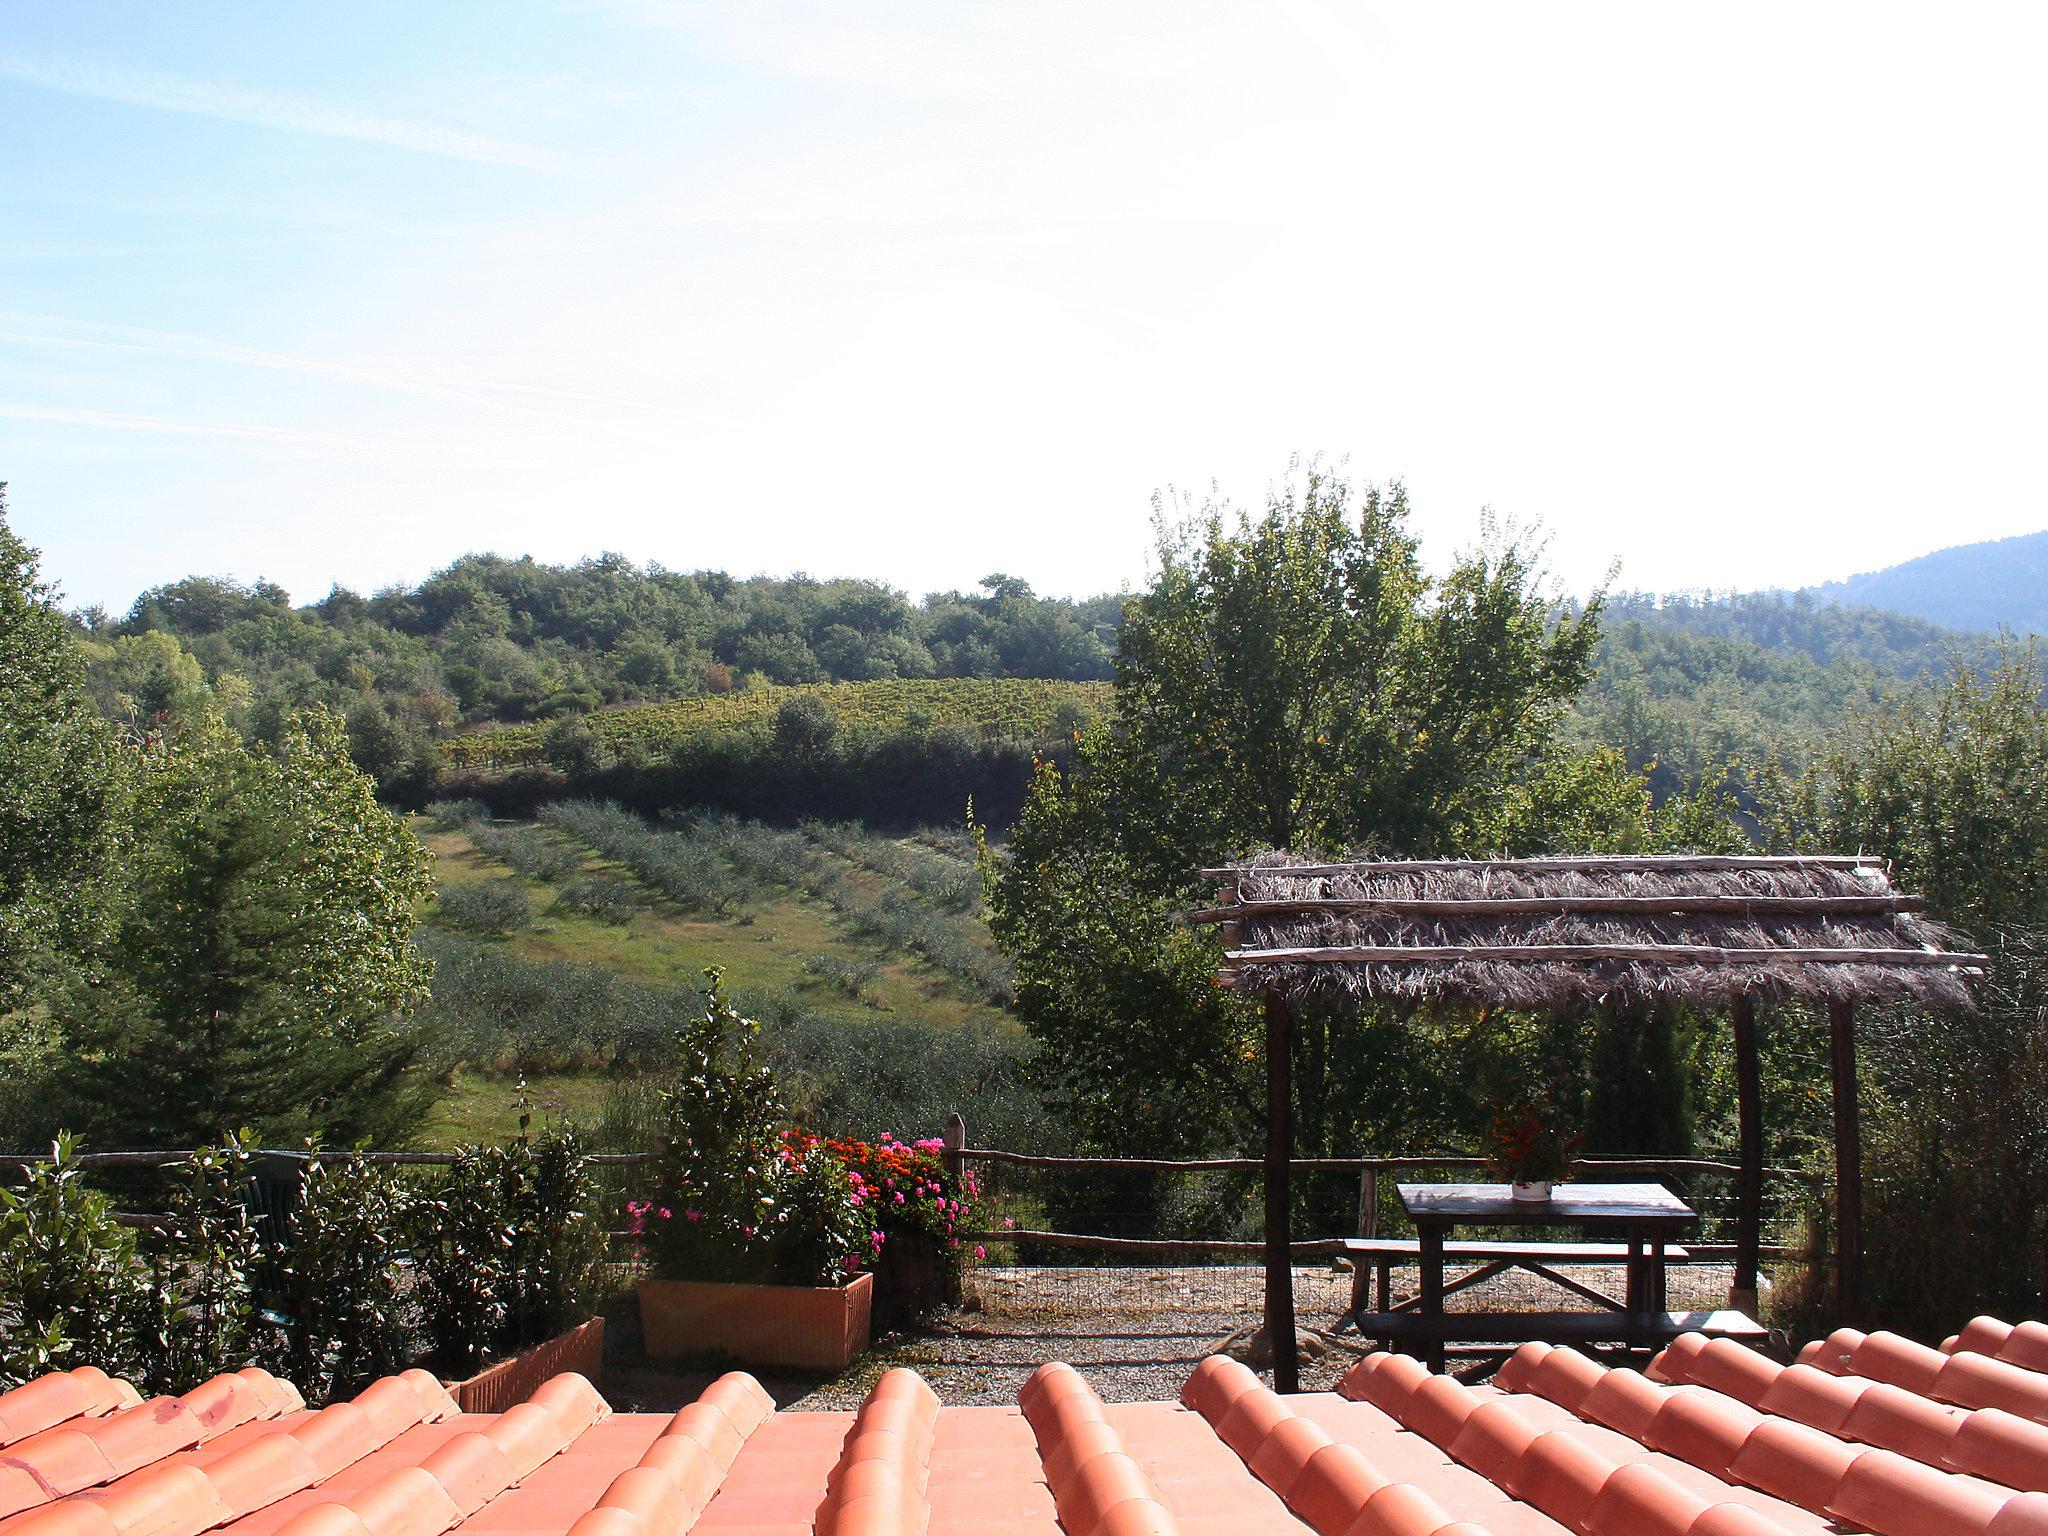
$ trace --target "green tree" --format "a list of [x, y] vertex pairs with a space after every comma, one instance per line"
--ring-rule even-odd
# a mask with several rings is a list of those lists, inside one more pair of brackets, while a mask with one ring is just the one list
[[2048, 1014], [2048, 717], [2034, 652], [2007, 651], [1986, 677], [1961, 666], [1946, 681], [1846, 721], [1799, 777], [1767, 776], [1762, 787], [1766, 818], [1782, 838], [1809, 851], [1869, 851], [1892, 859], [1896, 884], [1927, 896], [1931, 915], [1955, 925], [1992, 959], [1971, 1012], [1934, 1015], [1910, 1006], [1863, 1009], [1858, 1019], [1865, 1133], [1864, 1305], [1893, 1328], [1932, 1339], [1977, 1311], [2036, 1316], [2048, 1294], [2048, 1048], [2040, 1024]]
[[0, 786], [0, 980], [0, 1016], [33, 1003], [68, 959], [90, 944], [105, 912], [104, 886], [118, 847], [116, 832], [123, 792], [122, 757], [113, 731], [101, 720], [87, 691], [81, 654], [50, 587], [39, 579], [36, 555], [7, 526], [4, 483], [0, 483]]
[[77, 1122], [102, 1143], [194, 1146], [247, 1126], [272, 1139], [308, 1136], [335, 1142], [401, 1137], [423, 1107], [423, 1089], [411, 1069], [421, 1041], [407, 1011], [423, 997], [428, 968], [413, 946], [414, 911], [430, 886], [427, 856], [405, 825], [375, 804], [373, 784], [351, 762], [340, 722], [319, 712], [289, 729], [277, 753], [244, 747], [217, 717], [149, 743], [141, 755], [124, 905], [89, 984], [72, 988], [59, 1013], [76, 1062], [70, 1085]]
[[[1255, 516], [1212, 505], [1159, 528], [1157, 577], [1125, 606], [1113, 718], [1084, 733], [1070, 772], [1041, 765], [1004, 859], [988, 862], [991, 929], [1015, 962], [1018, 1003], [1066, 1109], [1098, 1144], [1245, 1147], [1262, 1119], [1258, 1010], [1214, 987], [1215, 940], [1175, 922], [1176, 913], [1207, 901], [1195, 871], [1269, 846], [1318, 855], [1354, 848], [1413, 855], [1658, 846], [1707, 826], [1732, 837], [1713, 815], [1653, 812], [1643, 785], [1612, 753], [1578, 758], [1557, 746], [1556, 721], [1585, 679], [1599, 605], [1574, 615], [1557, 608], [1529, 544], [1494, 527], [1437, 582], [1419, 564], [1402, 488], [1364, 490], [1313, 467]], [[1480, 1019], [1400, 1020], [1371, 1009], [1336, 1022], [1314, 1007], [1297, 1019], [1297, 1144], [1306, 1152], [1472, 1128], [1471, 1082], [1487, 1053], [1550, 1051], [1542, 1030]]]

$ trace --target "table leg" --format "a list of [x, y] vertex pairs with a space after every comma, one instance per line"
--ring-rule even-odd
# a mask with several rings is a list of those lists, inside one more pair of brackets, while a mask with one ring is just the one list
[[1667, 1309], [1668, 1303], [1667, 1270], [1664, 1238], [1659, 1234], [1651, 1237], [1649, 1257], [1650, 1311], [1661, 1313]]
[[[1420, 1316], [1433, 1321], [1443, 1317], [1444, 1228], [1434, 1223], [1418, 1225], [1420, 1284]], [[1445, 1342], [1440, 1336], [1423, 1339], [1420, 1357], [1432, 1371], [1442, 1373], [1446, 1363]]]
[[1642, 1235], [1639, 1230], [1631, 1228], [1624, 1233], [1627, 1249], [1625, 1276], [1625, 1296], [1626, 1310], [1631, 1313], [1639, 1313], [1647, 1310]]

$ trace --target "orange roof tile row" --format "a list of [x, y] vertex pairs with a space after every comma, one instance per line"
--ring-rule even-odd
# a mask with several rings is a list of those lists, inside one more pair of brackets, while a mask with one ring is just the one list
[[[215, 1378], [182, 1397], [160, 1397], [144, 1401], [130, 1389], [102, 1392], [96, 1382], [86, 1383], [98, 1400], [134, 1398], [132, 1405], [96, 1415], [80, 1412], [13, 1442], [0, 1452], [0, 1517], [15, 1517], [61, 1498], [154, 1472], [165, 1459], [204, 1444], [244, 1424], [303, 1408], [297, 1389], [263, 1371], [251, 1368]], [[72, 1372], [43, 1378], [0, 1396], [0, 1414], [26, 1422], [58, 1409], [61, 1389], [53, 1393], [46, 1384], [78, 1379]], [[13, 1527], [12, 1518], [0, 1519], [0, 1530]]]
[[615, 1415], [581, 1376], [560, 1376], [502, 1415], [461, 1415], [441, 1385], [419, 1370], [377, 1381], [353, 1401], [308, 1413], [290, 1386], [256, 1370], [219, 1378], [182, 1397], [148, 1400], [90, 1369], [56, 1374], [0, 1396], [0, 1536], [445, 1536], [1129, 1536], [1821, 1536], [2048, 1536], [2048, 1328], [1978, 1319], [1939, 1351], [1884, 1333], [1837, 1332], [1787, 1367], [1727, 1340], [1682, 1337], [1640, 1373], [1539, 1344], [1524, 1346], [1486, 1387], [1469, 1387], [1398, 1354], [1366, 1356], [1332, 1392], [1278, 1396], [1243, 1366], [1219, 1356], [1201, 1363], [1176, 1403], [1107, 1404], [1071, 1366], [1048, 1364], [1029, 1378], [1015, 1408], [945, 1407], [914, 1371], [886, 1372], [855, 1413], [779, 1413], [753, 1378], [732, 1372], [675, 1415]]

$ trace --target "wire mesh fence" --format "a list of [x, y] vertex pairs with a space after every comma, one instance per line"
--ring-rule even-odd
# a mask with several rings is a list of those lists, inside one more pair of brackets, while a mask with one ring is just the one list
[[[1155, 1325], [1172, 1313], [1190, 1313], [1208, 1333], [1254, 1324], [1264, 1304], [1263, 1187], [1257, 1161], [1037, 1158], [991, 1149], [965, 1149], [961, 1156], [982, 1187], [975, 1240], [986, 1254], [975, 1280], [975, 1298], [984, 1306], [1098, 1319], [1105, 1330], [1137, 1317]], [[1482, 1159], [1446, 1156], [1296, 1160], [1292, 1166], [1290, 1222], [1296, 1313], [1306, 1328], [1332, 1328], [1353, 1305], [1354, 1266], [1343, 1245], [1347, 1237], [1414, 1237], [1399, 1198], [1399, 1184], [1483, 1180]], [[1574, 1175], [1584, 1181], [1661, 1183], [1699, 1213], [1699, 1226], [1684, 1240], [1689, 1262], [1671, 1271], [1670, 1304], [1684, 1310], [1725, 1304], [1739, 1235], [1739, 1167], [1717, 1159], [1582, 1159]], [[1764, 1179], [1758, 1236], [1765, 1265], [1802, 1262], [1826, 1191], [1822, 1179], [1797, 1170], [1769, 1169]], [[1511, 1271], [1461, 1294], [1456, 1306], [1492, 1309], [1543, 1306], [1545, 1281], [1521, 1271]], [[1417, 1282], [1413, 1263], [1395, 1263], [1389, 1276], [1396, 1295], [1411, 1294]], [[1460, 1237], [1529, 1239], [1527, 1229], [1460, 1228]], [[1612, 1276], [1589, 1277], [1604, 1289], [1621, 1287], [1619, 1265]]]

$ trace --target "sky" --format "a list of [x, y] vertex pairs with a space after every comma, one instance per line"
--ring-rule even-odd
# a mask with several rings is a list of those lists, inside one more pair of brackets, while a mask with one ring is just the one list
[[0, 0], [0, 465], [14, 521], [72, 602], [123, 610], [142, 589], [194, 573], [277, 580], [301, 600], [413, 581], [471, 549], [566, 562], [607, 551], [676, 568], [875, 577], [917, 595], [1004, 571], [1065, 595], [1142, 583], [1159, 489], [1258, 504], [1298, 455], [1408, 485], [1426, 552], [1440, 559], [1476, 540], [1482, 508], [1544, 531], [1562, 584], [1660, 590], [1804, 585], [2048, 524], [2040, 424], [2048, 419], [2047, 10], [2038, 6], [1041, 3], [352, 0], [347, 6]]

